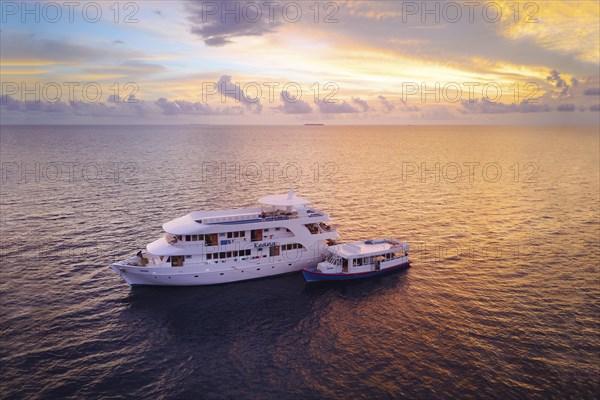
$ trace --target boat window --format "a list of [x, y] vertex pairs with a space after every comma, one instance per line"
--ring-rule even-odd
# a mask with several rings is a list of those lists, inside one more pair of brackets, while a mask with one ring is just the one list
[[206, 255], [206, 259], [209, 260], [213, 259], [212, 258], [212, 253], [207, 253]]
[[311, 234], [318, 234], [319, 232], [318, 224], [312, 223], [314, 224], [305, 224], [306, 228], [310, 231]]
[[191, 235], [185, 235], [185, 241], [191, 241]]
[[227, 258], [231, 258], [232, 256], [232, 252], [230, 251], [228, 252], [227, 253]]
[[184, 256], [172, 256], [171, 259], [171, 266], [174, 267], [179, 267], [183, 266], [184, 262]]
[[206, 234], [205, 237], [205, 245], [208, 246], [212, 246], [217, 245], [218, 241], [218, 238], [216, 233], [212, 234]]
[[263, 239], [263, 231], [262, 229], [258, 229], [256, 230], [251, 230], [251, 241], [262, 241]]
[[341, 257], [337, 255], [332, 253], [328, 253], [326, 258], [326, 262], [327, 261], [332, 264], [337, 266], [341, 265], [341, 261], [342, 259]]
[[299, 243], [291, 243], [289, 244], [282, 245], [282, 249], [285, 250], [302, 249], [305, 247]]
[[219, 254], [219, 258], [225, 258], [226, 253], [224, 252], [220, 252]]
[[362, 266], [363, 263], [361, 262], [363, 261], [362, 258], [357, 258], [354, 263], [355, 266]]
[[279, 256], [280, 254], [280, 247], [278, 246], [274, 246], [269, 248], [270, 250], [270, 256]]

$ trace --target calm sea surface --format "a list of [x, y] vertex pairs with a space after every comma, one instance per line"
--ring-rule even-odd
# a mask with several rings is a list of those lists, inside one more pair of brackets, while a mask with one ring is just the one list
[[[599, 136], [596, 128], [566, 127], [340, 127], [85, 126], [15, 127], [1, 127], [1, 238], [0, 305], [1, 317], [0, 398], [179, 398], [234, 399], [559, 398], [597, 398], [600, 387], [600, 285]], [[376, 279], [344, 284], [307, 285], [300, 274], [219, 286], [179, 288], [151, 287], [132, 290], [106, 265], [132, 254], [162, 234], [161, 224], [196, 209], [252, 207], [261, 195], [285, 192], [293, 186], [316, 207], [329, 213], [344, 240], [394, 236], [412, 244], [412, 268]]]

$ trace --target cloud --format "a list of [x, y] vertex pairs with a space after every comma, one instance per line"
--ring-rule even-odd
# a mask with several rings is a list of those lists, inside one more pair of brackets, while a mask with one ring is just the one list
[[216, 108], [206, 104], [181, 100], [169, 100], [161, 98], [153, 102], [149, 101], [138, 100], [130, 95], [128, 101], [124, 101], [116, 96], [110, 95], [106, 102], [92, 102], [76, 101], [70, 102], [22, 101], [9, 96], [3, 96], [0, 104], [0, 108], [4, 111], [19, 114], [31, 115], [31, 113], [42, 113], [68, 116], [81, 116], [102, 118], [107, 117], [145, 117], [160, 113], [171, 116], [176, 115], [238, 115], [243, 114], [244, 110], [241, 106], [221, 108]]
[[111, 43], [116, 44], [123, 44], [125, 43], [121, 40], [115, 40]]
[[535, 4], [535, 8], [522, 7], [517, 24], [515, 9], [515, 3], [511, 0], [498, 0], [493, 3], [502, 7], [500, 27], [501, 34], [510, 38], [515, 39], [522, 43], [526, 40], [532, 41], [541, 48], [560, 54], [567, 55], [573, 59], [596, 65], [600, 62], [600, 40], [598, 19], [600, 15], [600, 10], [596, 1], [549, 1], [529, 4]]
[[575, 108], [575, 104], [561, 104], [557, 107], [557, 111], [562, 112], [570, 112], [575, 111], [576, 107]]
[[589, 96], [600, 96], [600, 88], [589, 88], [584, 91], [584, 95]]
[[345, 8], [348, 10], [348, 14], [355, 17], [378, 20], [398, 18], [402, 15], [400, 5], [396, 2], [389, 1], [378, 2], [368, 1], [352, 0], [344, 3]]
[[345, 101], [341, 102], [343, 103], [321, 102], [319, 104], [319, 112], [327, 114], [332, 114], [355, 113], [360, 112]]
[[74, 43], [67, 40], [56, 40], [52, 39], [38, 38], [35, 33], [30, 34], [12, 33], [4, 33], [0, 36], [1, 40], [2, 56], [2, 61], [5, 62], [14, 60], [19, 61], [41, 60], [47, 63], [58, 64], [79, 64], [85, 62], [97, 60], [121, 60], [141, 56], [139, 52], [126, 51], [119, 46], [114, 46], [118, 41], [113, 42], [108, 46], [100, 48]]
[[312, 113], [312, 109], [309, 104], [299, 98], [297, 99], [291, 95], [286, 91], [282, 91], [280, 95], [283, 105], [273, 108], [276, 110], [281, 112], [285, 114], [305, 114]]
[[89, 102], [79, 101], [67, 102], [25, 101], [18, 100], [10, 96], [3, 96], [0, 104], [0, 108], [15, 113], [40, 113], [61, 114], [67, 116], [113, 117], [137, 117], [149, 115], [154, 111], [151, 105], [143, 101], [129, 102], [116, 102], [114, 97], [105, 102]]
[[455, 115], [445, 107], [433, 107], [433, 108], [426, 110], [421, 113], [421, 119], [426, 120], [448, 120], [455, 119]]
[[464, 114], [492, 114], [515, 113], [549, 112], [552, 109], [547, 105], [542, 105], [524, 102], [518, 103], [505, 104], [501, 102], [492, 102], [485, 99], [476, 99], [473, 101], [463, 100], [461, 103], [462, 109], [459, 111]]
[[154, 102], [163, 112], [163, 114], [168, 115], [238, 115], [243, 114], [243, 108], [238, 106], [232, 107], [227, 107], [223, 109], [215, 108], [212, 107], [207, 104], [198, 102], [191, 102], [184, 100], [178, 100], [170, 101], [164, 98], [161, 98]]
[[359, 98], [352, 98], [352, 102], [356, 104], [361, 108], [362, 112], [366, 112], [370, 110], [370, 108], [366, 101], [362, 100]]
[[383, 108], [384, 113], [388, 113], [392, 112], [395, 108], [395, 106], [383, 96], [379, 94], [378, 99], [381, 101]]
[[281, 8], [275, 8], [274, 12], [270, 12], [270, 6], [263, 3], [251, 1], [229, 0], [225, 1], [210, 1], [186, 2], [186, 11], [191, 15], [187, 18], [193, 25], [191, 29], [192, 33], [201, 37], [207, 46], [224, 46], [233, 42], [234, 38], [246, 36], [261, 36], [275, 31], [280, 24], [278, 19], [282, 16]]
[[418, 111], [420, 110], [418, 106], [412, 105], [408, 105], [407, 102], [403, 101], [401, 101], [402, 106], [401, 111], [408, 112], [413, 112]]
[[255, 113], [259, 114], [262, 110], [262, 106], [259, 98], [251, 98], [246, 95], [241, 87], [236, 83], [231, 83], [231, 77], [227, 75], [223, 75], [216, 84], [218, 92], [227, 97], [233, 98], [237, 101], [240, 102], [249, 109]]
[[91, 74], [106, 75], [119, 76], [137, 78], [148, 75], [160, 73], [166, 71], [165, 67], [159, 64], [149, 63], [137, 60], [129, 60], [131, 61], [126, 61], [117, 65], [102, 65], [84, 69], [84, 71]]
[[[555, 70], [551, 70], [549, 77], [548, 75], [545, 80], [555, 85], [556, 88], [560, 89], [560, 94], [559, 92], [558, 97], [564, 98], [565, 97], [570, 97], [570, 85], [561, 77], [559, 72]], [[575, 86], [578, 86], [578, 81], [573, 78], [571, 83]]]

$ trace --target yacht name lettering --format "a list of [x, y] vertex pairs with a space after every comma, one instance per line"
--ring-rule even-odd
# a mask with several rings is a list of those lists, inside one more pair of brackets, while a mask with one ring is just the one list
[[263, 243], [254, 243], [254, 247], [257, 248], [270, 247], [277, 246], [278, 244], [278, 242], [267, 242]]

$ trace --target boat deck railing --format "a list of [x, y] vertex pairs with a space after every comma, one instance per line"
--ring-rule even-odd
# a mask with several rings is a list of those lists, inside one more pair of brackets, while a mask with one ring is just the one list
[[[274, 211], [252, 214], [225, 216], [209, 218], [204, 218], [201, 220], [203, 224], [210, 224], [229, 225], [253, 223], [278, 221], [282, 220], [299, 219], [301, 217], [297, 211], [287, 212], [277, 210], [279, 211]], [[325, 214], [318, 212], [309, 212], [306, 217], [321, 217]]]

